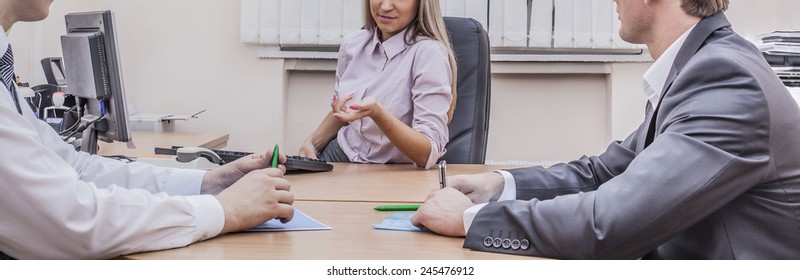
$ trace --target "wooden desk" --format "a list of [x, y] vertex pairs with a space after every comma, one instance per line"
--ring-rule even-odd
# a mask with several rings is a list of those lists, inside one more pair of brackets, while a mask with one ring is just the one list
[[372, 260], [387, 259], [411, 260], [430, 259], [478, 259], [482, 260], [503, 259], [535, 259], [531, 257], [481, 252], [462, 248], [464, 238], [451, 238], [429, 233], [377, 230], [372, 229], [371, 225], [377, 223], [393, 213], [372, 210], [380, 203], [354, 202], [323, 202], [299, 201], [294, 204], [300, 210], [321, 222], [333, 228], [333, 230], [315, 231], [263, 232], [239, 233], [228, 234], [182, 248], [124, 256], [123, 259], [276, 259], [299, 260], [355, 260], [368, 259]]
[[226, 146], [229, 139], [229, 135], [220, 133], [194, 133], [172, 132], [152, 132], [132, 131], [132, 138], [136, 146], [136, 149], [128, 149], [125, 143], [116, 142], [114, 143], [107, 143], [99, 141], [98, 155], [122, 155], [130, 157], [154, 156], [154, 147], [161, 147], [168, 148], [172, 146], [191, 146], [202, 147], [212, 149], [220, 149]]
[[[439, 188], [438, 173], [438, 168], [432, 168], [428, 170], [420, 170], [409, 164], [364, 164], [334, 163], [334, 169], [330, 172], [326, 172], [286, 175], [289, 181], [296, 200], [317, 201], [343, 201], [376, 202], [422, 203], [431, 191]], [[521, 166], [447, 164], [447, 176], [459, 174], [471, 174], [509, 168], [517, 168]]]

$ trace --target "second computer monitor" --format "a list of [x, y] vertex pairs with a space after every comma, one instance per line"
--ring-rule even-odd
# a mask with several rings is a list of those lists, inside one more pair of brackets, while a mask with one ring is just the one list
[[[84, 112], [85, 120], [103, 119], [92, 124], [92, 129], [96, 131], [96, 136], [102, 140], [128, 142], [131, 138], [129, 128], [125, 92], [117, 44], [116, 29], [114, 21], [114, 14], [110, 11], [100, 11], [96, 12], [73, 13], [65, 15], [67, 33], [61, 37], [63, 57], [67, 84], [67, 93], [81, 98], [86, 102], [79, 105]], [[82, 150], [92, 153], [96, 152], [96, 146], [82, 147]]]

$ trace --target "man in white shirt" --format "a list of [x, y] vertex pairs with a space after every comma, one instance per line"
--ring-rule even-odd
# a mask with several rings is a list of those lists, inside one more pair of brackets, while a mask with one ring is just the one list
[[[0, 167], [0, 258], [37, 259], [101, 259], [139, 252], [180, 247], [224, 233], [248, 229], [271, 219], [291, 220], [294, 212], [290, 184], [283, 178], [284, 168], [270, 168], [272, 152], [244, 158], [207, 172], [203, 171], [162, 168], [140, 163], [125, 163], [77, 151], [65, 142], [45, 123], [35, 118], [30, 108], [17, 94], [13, 79], [13, 52], [5, 33], [17, 21], [38, 21], [47, 17], [52, 0], [0, 0], [0, 23], [3, 29], [0, 35], [0, 70], [3, 80], [0, 90], [0, 146], [4, 152]], [[281, 155], [279, 161], [285, 163], [286, 157]]]
[[800, 109], [755, 46], [733, 32], [723, 13], [729, 0], [615, 0], [621, 24], [620, 36], [628, 42], [646, 44], [651, 55], [656, 61], [646, 74], [643, 89], [649, 100], [644, 123], [623, 141], [612, 143], [604, 153], [547, 168], [536, 167], [453, 177], [449, 179], [448, 188], [432, 193], [411, 221], [443, 235], [466, 236], [464, 247], [486, 251], [557, 258], [736, 259], [800, 259], [800, 171]]

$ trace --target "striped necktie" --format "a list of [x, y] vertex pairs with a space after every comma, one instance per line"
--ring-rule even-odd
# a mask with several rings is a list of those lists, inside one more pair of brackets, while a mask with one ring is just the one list
[[3, 83], [9, 91], [19, 113], [22, 114], [22, 112], [17, 96], [16, 88], [14, 84], [14, 69], [13, 65], [14, 61], [13, 57], [13, 53], [11, 45], [9, 45], [7, 50], [0, 60], [0, 74], [2, 78]]
[[[2, 79], [4, 84], [9, 90], [10, 93], [16, 104], [18, 111], [21, 115], [21, 109], [17, 100], [16, 95], [15, 87], [13, 87], [13, 56], [10, 44], [5, 54], [0, 60], [0, 75], [2, 75]], [[12, 260], [13, 258], [7, 255], [0, 251], [0, 260]]]

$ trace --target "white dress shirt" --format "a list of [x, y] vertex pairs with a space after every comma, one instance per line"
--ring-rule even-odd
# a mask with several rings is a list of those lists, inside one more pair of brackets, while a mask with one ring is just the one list
[[660, 98], [665, 86], [666, 81], [674, 63], [676, 57], [688, 36], [696, 25], [690, 28], [675, 41], [653, 64], [645, 73], [642, 87], [644, 93], [650, 102], [653, 109], [656, 109], [660, 101]]
[[[209, 238], [219, 234], [224, 224], [224, 212], [218, 201], [212, 195], [199, 195], [204, 171], [161, 168], [141, 163], [125, 163], [73, 150], [73, 146], [65, 143], [49, 125], [36, 118], [24, 99], [19, 99], [24, 115], [19, 114], [6, 87], [0, 85], [0, 148], [3, 154], [0, 170], [0, 251], [17, 259], [105, 259], [125, 254], [185, 246], [196, 241]], [[4, 53], [9, 46], [5, 32], [0, 32], [0, 53]]]
[[[690, 28], [675, 41], [653, 64], [644, 75], [643, 90], [653, 109], [657, 108], [663, 90], [668, 76], [671, 70], [677, 55], [689, 35], [696, 25]], [[509, 171], [497, 171], [504, 176], [504, 187], [501, 196], [497, 201], [513, 200], [516, 199], [516, 187], [515, 180]], [[465, 232], [468, 232], [472, 222], [477, 214], [487, 203], [481, 203], [473, 206], [464, 211], [463, 217]]]

